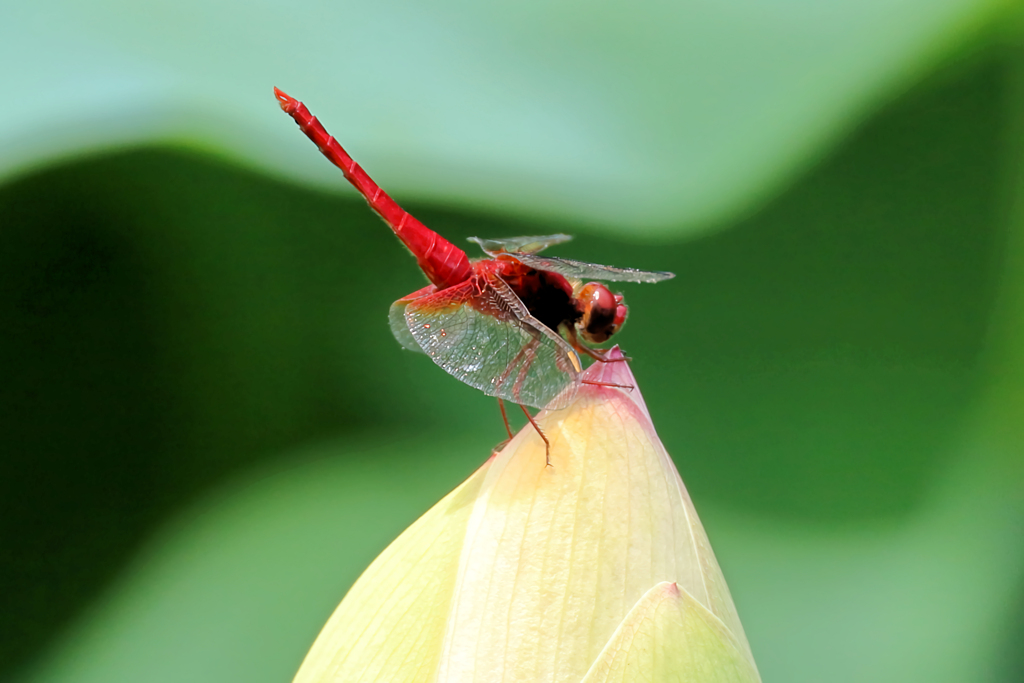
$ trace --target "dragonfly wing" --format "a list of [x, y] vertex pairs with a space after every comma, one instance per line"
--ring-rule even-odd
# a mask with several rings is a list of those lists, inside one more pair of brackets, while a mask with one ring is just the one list
[[564, 234], [557, 234], [545, 236], [529, 236], [499, 239], [491, 239], [475, 237], [471, 237], [467, 240], [478, 244], [484, 252], [491, 256], [495, 256], [502, 253], [509, 253], [516, 254], [520, 253], [529, 254], [535, 254], [553, 245], [563, 243], [571, 240], [572, 236]]
[[426, 354], [449, 374], [489, 395], [527, 406], [555, 409], [563, 407], [575, 396], [582, 368], [577, 354], [565, 340], [531, 316], [525, 306], [508, 286], [495, 275], [483, 274], [466, 282], [410, 302], [405, 306], [405, 319], [411, 335]]
[[405, 318], [406, 307], [412, 302], [438, 291], [435, 285], [429, 285], [394, 302], [389, 311], [389, 323], [394, 336], [404, 348], [413, 351], [423, 353], [423, 350], [411, 333]]
[[613, 267], [554, 257], [543, 257], [525, 253], [512, 255], [520, 262], [532, 268], [558, 273], [564, 276], [580, 280], [595, 280], [646, 283], [655, 283], [675, 277], [673, 273]]

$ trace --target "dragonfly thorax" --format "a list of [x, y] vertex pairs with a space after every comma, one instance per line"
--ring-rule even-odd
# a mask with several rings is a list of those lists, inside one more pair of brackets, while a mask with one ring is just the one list
[[501, 276], [509, 285], [534, 317], [551, 330], [557, 331], [562, 324], [574, 325], [580, 316], [579, 309], [574, 299], [572, 284], [561, 275], [524, 267], [517, 263], [512, 267], [507, 267]]
[[628, 312], [621, 295], [613, 294], [603, 283], [591, 282], [581, 286], [557, 273], [526, 267], [515, 261], [488, 262], [500, 264], [502, 278], [516, 294], [535, 318], [551, 330], [558, 331], [563, 325], [576, 332], [588, 343], [599, 344], [605, 342], [621, 328]]

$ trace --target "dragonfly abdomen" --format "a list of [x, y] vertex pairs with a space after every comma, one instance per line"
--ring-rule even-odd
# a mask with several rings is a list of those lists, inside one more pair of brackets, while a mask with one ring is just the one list
[[471, 275], [472, 269], [466, 253], [427, 227], [402, 208], [372, 180], [362, 167], [358, 165], [336, 140], [309, 111], [304, 104], [275, 87], [274, 91], [282, 109], [291, 116], [306, 135], [318, 148], [324, 156], [342, 171], [345, 177], [363, 196], [372, 208], [388, 225], [415, 257], [421, 268], [433, 284], [442, 289], [464, 281]]

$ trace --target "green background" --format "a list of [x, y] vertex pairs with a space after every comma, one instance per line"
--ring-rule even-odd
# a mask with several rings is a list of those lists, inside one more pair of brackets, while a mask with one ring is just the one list
[[[476, 9], [395, 3], [380, 11], [397, 33], [383, 34], [354, 6], [333, 5], [305, 48], [258, 50], [269, 74], [240, 59], [282, 12], [267, 4], [238, 19], [218, 44], [225, 61], [203, 63], [185, 39], [226, 26], [231, 15], [156, 4], [125, 19], [115, 3], [100, 3], [89, 23], [42, 33], [44, 14], [22, 9], [16, 45], [109, 35], [111, 50], [72, 54], [73, 40], [2, 68], [35, 88], [0, 123], [0, 502], [0, 677], [23, 681], [287, 680], [348, 585], [390, 539], [472, 471], [504, 436], [496, 405], [393, 341], [385, 319], [389, 303], [423, 284], [414, 261], [275, 106], [271, 84], [305, 100], [371, 173], [420, 219], [459, 245], [467, 237], [570, 232], [578, 239], [551, 252], [616, 265], [675, 271], [676, 279], [656, 286], [623, 285], [632, 314], [621, 338], [654, 420], [703, 517], [766, 681], [1019, 681], [1024, 673], [1024, 215], [1016, 204], [1024, 186], [1024, 66], [1013, 14], [991, 3], [936, 3], [929, 13], [912, 3], [819, 6], [794, 3], [648, 6], [627, 22], [612, 5]], [[250, 99], [252, 112], [167, 101], [193, 88], [219, 84]], [[134, 55], [166, 66], [175, 77], [137, 76], [114, 87]], [[328, 40], [342, 23], [354, 42], [378, 42], [381, 51], [341, 65], [354, 48]], [[502, 81], [476, 94], [486, 29], [494, 32], [484, 65], [500, 64]], [[422, 81], [410, 92], [383, 77], [407, 70]], [[680, 41], [702, 20], [711, 33], [676, 50]], [[333, 83], [324, 64], [300, 68], [313, 55], [340, 65]], [[32, 126], [17, 116], [45, 103]], [[97, 89], [117, 96], [87, 108]], [[637, 34], [652, 21], [665, 36]], [[388, 108], [410, 93], [416, 106]]]

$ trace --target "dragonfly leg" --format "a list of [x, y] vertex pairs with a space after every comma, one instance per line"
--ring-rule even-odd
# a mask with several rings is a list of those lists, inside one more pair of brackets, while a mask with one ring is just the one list
[[514, 435], [510, 427], [503, 399], [497, 398], [501, 414], [503, 419], [504, 425], [508, 434], [509, 440], [511, 440]]
[[546, 456], [546, 467], [551, 467], [550, 456], [550, 443], [548, 439], [526, 407], [527, 406], [520, 405], [521, 408], [529, 421], [544, 442], [546, 451], [545, 458]]
[[[532, 339], [528, 346], [523, 346], [509, 364], [501, 375], [497, 379], [495, 386], [496, 389], [503, 387], [509, 376], [520, 360], [527, 352], [529, 348], [536, 344], [536, 339]], [[513, 386], [513, 392], [514, 396], [518, 390], [515, 384]]]
[[504, 402], [501, 398], [497, 398], [502, 417], [508, 436], [508, 438], [502, 441], [493, 447], [491, 453], [492, 457], [498, 453], [511, 441], [514, 436], [510, 426], [505, 408]]
[[539, 343], [539, 339], [535, 337], [529, 344], [522, 349], [523, 354], [526, 358], [520, 369], [513, 386], [513, 398], [518, 400], [522, 384], [525, 380], [527, 374], [534, 359], [534, 354]]
[[623, 356], [612, 358], [608, 358], [607, 355], [608, 351], [601, 349], [592, 349], [581, 344], [580, 349], [587, 355], [599, 362], [605, 363], [618, 362], [627, 362], [632, 360], [632, 357]]
[[612, 383], [589, 380], [583, 379], [580, 383], [597, 386], [625, 389], [631, 391], [636, 387], [633, 385], [627, 385]]
[[563, 328], [567, 333], [570, 343], [576, 351], [590, 357], [599, 362], [605, 363], [612, 362], [627, 362], [632, 360], [630, 357], [624, 356], [613, 358], [607, 358], [608, 350], [598, 349], [591, 348], [580, 342], [577, 336], [575, 328], [570, 326], [566, 326]]

